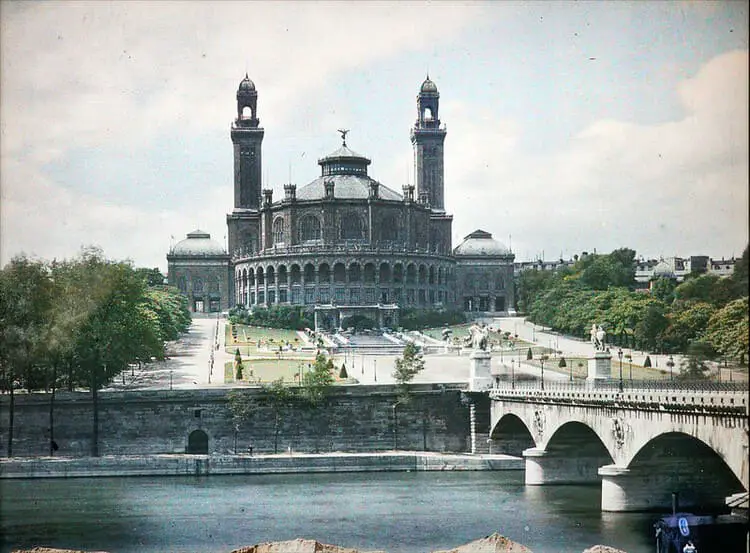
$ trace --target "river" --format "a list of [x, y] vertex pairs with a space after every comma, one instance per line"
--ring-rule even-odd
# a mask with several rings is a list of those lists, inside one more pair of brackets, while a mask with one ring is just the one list
[[16, 480], [0, 480], [0, 551], [39, 545], [109, 551], [113, 553], [180, 552], [215, 553], [261, 542], [303, 537], [344, 546], [385, 550], [392, 553], [423, 553], [436, 549], [453, 547], [498, 532], [531, 548], [536, 553], [579, 553], [587, 547], [601, 542], [634, 553], [653, 551], [649, 527], [654, 515], [599, 512], [600, 486], [524, 487], [522, 470], [490, 472], [392, 473], [353, 473], [187, 477], [142, 477]]

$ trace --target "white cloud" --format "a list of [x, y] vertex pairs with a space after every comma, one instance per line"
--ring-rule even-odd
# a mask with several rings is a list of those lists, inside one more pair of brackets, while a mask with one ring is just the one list
[[604, 251], [626, 244], [650, 255], [731, 254], [722, 249], [731, 244], [738, 255], [748, 240], [748, 52], [729, 52], [708, 62], [695, 76], [681, 83], [677, 91], [687, 112], [680, 120], [654, 125], [643, 125], [613, 120], [599, 120], [581, 131], [561, 150], [552, 155], [528, 156], [516, 144], [513, 125], [487, 125], [485, 119], [468, 110], [456, 110], [460, 115], [451, 127], [452, 140], [446, 164], [452, 179], [447, 195], [453, 211], [473, 214], [471, 220], [456, 219], [454, 236], [460, 237], [480, 225], [496, 232], [501, 240], [512, 232], [519, 257], [537, 256], [546, 245], [546, 257], [595, 248]]

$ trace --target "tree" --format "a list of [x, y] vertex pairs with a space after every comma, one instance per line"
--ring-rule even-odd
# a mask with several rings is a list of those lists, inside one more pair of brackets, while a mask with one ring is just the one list
[[348, 374], [346, 368], [345, 363], [342, 363], [341, 369], [339, 374], [339, 378], [343, 380], [348, 379]]
[[740, 258], [736, 261], [732, 277], [731, 277], [735, 287], [737, 298], [748, 295], [749, 284], [748, 280], [749, 264], [749, 250], [750, 246], [746, 246]]
[[235, 375], [235, 380], [242, 380], [243, 376], [243, 365], [241, 355], [239, 348], [237, 348], [234, 359]]
[[677, 302], [671, 313], [667, 315], [668, 325], [662, 334], [663, 345], [667, 351], [678, 352], [686, 351], [690, 343], [698, 338], [704, 331], [712, 315], [716, 311], [712, 304], [700, 301], [686, 302]]
[[398, 394], [398, 403], [406, 403], [410, 400], [409, 385], [417, 374], [419, 374], [424, 368], [424, 360], [420, 348], [415, 344], [410, 342], [405, 347], [401, 358], [396, 360], [392, 375], [396, 383]]
[[138, 276], [144, 280], [146, 286], [150, 287], [159, 286], [163, 286], [165, 278], [164, 276], [158, 268], [138, 268], [134, 270]]
[[650, 304], [647, 308], [641, 320], [636, 324], [634, 332], [636, 342], [643, 349], [654, 351], [661, 349], [662, 341], [662, 334], [668, 325], [668, 321], [665, 315], [663, 307], [659, 304]]
[[531, 347], [529, 347], [527, 353], [526, 359], [528, 360], [532, 360], [533, 358], [533, 353]]
[[676, 284], [672, 278], [660, 277], [652, 282], [651, 287], [651, 294], [652, 296], [668, 305], [672, 303], [675, 297], [674, 290], [675, 292]]
[[283, 378], [279, 378], [271, 383], [270, 386], [263, 386], [262, 389], [264, 393], [265, 399], [272, 411], [274, 419], [274, 453], [278, 453], [278, 443], [282, 420], [286, 412], [295, 399], [295, 395], [289, 388], [284, 385]]
[[558, 366], [560, 368], [564, 368], [567, 366], [566, 361], [564, 357], [561, 357], [559, 361]]
[[302, 395], [311, 408], [318, 408], [323, 404], [329, 395], [334, 382], [334, 376], [333, 374], [334, 368], [332, 359], [326, 359], [325, 354], [319, 353], [316, 358], [311, 370], [305, 373], [302, 380]]
[[227, 395], [227, 404], [232, 415], [234, 430], [234, 454], [237, 454], [237, 438], [242, 426], [251, 420], [254, 416], [258, 408], [258, 404], [253, 398], [248, 391], [232, 390]]
[[644, 361], [644, 368], [651, 368], [652, 366], [651, 359], [650, 361], [650, 356], [647, 355]]
[[746, 296], [728, 304], [721, 309], [713, 313], [706, 327], [705, 338], [715, 350], [725, 357], [739, 361], [741, 365], [745, 364], [750, 345], [749, 340], [750, 326], [748, 322], [748, 297]]
[[20, 381], [29, 391], [39, 387], [44, 380], [36, 369], [34, 361], [43, 346], [42, 331], [49, 312], [52, 296], [52, 285], [47, 267], [43, 263], [22, 257], [16, 257], [0, 272], [0, 363], [2, 388], [9, 391], [8, 458], [13, 456], [13, 435], [14, 427], [15, 389]]
[[676, 378], [682, 380], [699, 380], [706, 379], [709, 368], [706, 362], [715, 356], [715, 352], [708, 342], [698, 340], [691, 343], [688, 347], [686, 360], [682, 363], [680, 371]]

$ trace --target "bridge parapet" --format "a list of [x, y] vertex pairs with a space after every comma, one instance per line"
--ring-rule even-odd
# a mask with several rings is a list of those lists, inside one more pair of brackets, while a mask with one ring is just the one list
[[644, 410], [675, 411], [693, 413], [747, 415], [750, 397], [749, 391], [727, 386], [709, 386], [704, 383], [699, 386], [684, 386], [680, 388], [669, 386], [659, 389], [652, 386], [644, 387], [629, 387], [620, 391], [617, 384], [613, 387], [608, 385], [589, 388], [584, 384], [567, 384], [547, 385], [545, 391], [531, 385], [502, 386], [488, 390], [489, 398], [498, 401], [511, 401], [534, 403], [615, 407]]

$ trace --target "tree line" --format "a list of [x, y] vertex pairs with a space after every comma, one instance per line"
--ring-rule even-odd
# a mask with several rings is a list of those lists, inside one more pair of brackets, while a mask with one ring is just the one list
[[9, 408], [8, 456], [12, 456], [14, 397], [17, 390], [24, 389], [28, 392], [43, 390], [50, 392], [50, 453], [54, 451], [53, 407], [55, 390], [62, 388], [69, 390], [83, 388], [91, 391], [93, 403], [92, 455], [98, 455], [98, 391], [129, 368], [164, 358], [166, 341], [174, 340], [189, 327], [191, 320], [186, 298], [176, 289], [164, 285], [159, 269], [136, 269], [130, 263], [108, 260], [98, 248], [86, 248], [76, 258], [60, 261], [33, 260], [23, 256], [15, 258], [0, 271], [0, 390], [10, 395]]
[[519, 309], [525, 312], [531, 321], [564, 333], [587, 339], [592, 323], [603, 324], [611, 343], [660, 353], [684, 353], [708, 359], [718, 357], [745, 365], [748, 351], [748, 251], [746, 247], [731, 276], [721, 277], [711, 274], [691, 274], [679, 285], [673, 279], [662, 277], [653, 282], [650, 290], [637, 289], [635, 278], [635, 251], [624, 247], [604, 255], [584, 255], [572, 266], [553, 271], [528, 270], [521, 273], [518, 282]]

